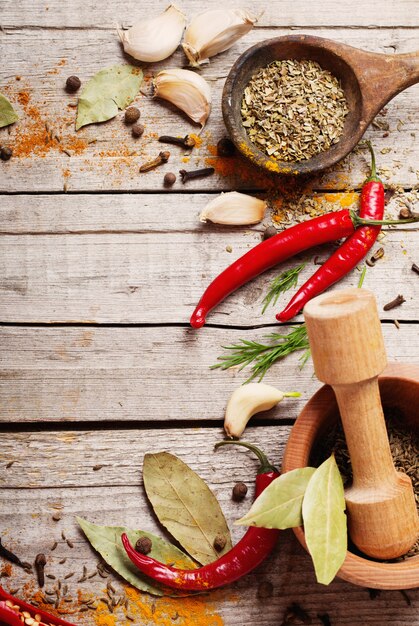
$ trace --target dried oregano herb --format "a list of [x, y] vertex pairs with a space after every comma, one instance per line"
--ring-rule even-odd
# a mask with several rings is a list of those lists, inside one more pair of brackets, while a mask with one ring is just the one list
[[348, 109], [346, 98], [337, 78], [328, 71], [321, 68], [318, 63], [310, 60], [283, 60], [273, 62], [253, 75], [244, 92], [241, 109], [243, 124], [252, 143], [269, 156], [282, 161], [295, 162], [308, 159], [328, 149], [339, 141]]

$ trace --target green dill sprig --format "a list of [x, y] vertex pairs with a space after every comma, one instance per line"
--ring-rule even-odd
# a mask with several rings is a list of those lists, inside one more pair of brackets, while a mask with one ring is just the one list
[[280, 294], [296, 286], [298, 282], [299, 274], [306, 264], [304, 263], [296, 267], [285, 271], [278, 276], [272, 281], [268, 292], [263, 300], [262, 314], [264, 314], [271, 301], [273, 306], [275, 306]]
[[303, 350], [305, 351], [301, 358], [301, 367], [303, 367], [310, 355], [308, 338], [305, 324], [292, 327], [291, 331], [287, 334], [272, 333], [266, 336], [271, 342], [265, 344], [249, 340], [240, 339], [239, 343], [222, 347], [230, 353], [217, 358], [220, 362], [211, 366], [211, 369], [219, 368], [224, 370], [238, 366], [240, 371], [252, 363], [251, 371], [251, 375], [245, 382], [247, 383], [256, 378], [261, 381], [270, 367], [277, 361], [294, 352]]

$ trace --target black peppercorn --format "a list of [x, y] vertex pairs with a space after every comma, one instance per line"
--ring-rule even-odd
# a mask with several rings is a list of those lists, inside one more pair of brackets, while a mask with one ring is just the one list
[[132, 133], [133, 137], [138, 138], [142, 136], [144, 132], [144, 126], [140, 124], [135, 123], [132, 127]]
[[238, 482], [233, 488], [232, 493], [232, 498], [233, 500], [238, 502], [244, 499], [246, 495], [248, 490], [246, 484], [242, 482]]
[[218, 141], [217, 146], [217, 155], [223, 157], [230, 157], [234, 155], [236, 150], [234, 145], [232, 141], [228, 138], [224, 137]]
[[6, 161], [7, 161], [12, 157], [13, 153], [12, 149], [8, 147], [1, 147], [0, 150], [0, 156], [1, 160]]
[[144, 536], [138, 539], [135, 545], [135, 550], [140, 553], [146, 555], [151, 551], [152, 547], [152, 541], [148, 537]]
[[69, 93], [73, 93], [77, 91], [80, 87], [81, 86], [81, 82], [79, 78], [78, 77], [73, 75], [73, 76], [68, 77], [66, 81], [66, 91]]
[[45, 554], [41, 553], [40, 553], [36, 555], [35, 562], [35, 567], [37, 575], [39, 587], [43, 587], [45, 583], [45, 577], [44, 570], [46, 563], [46, 559]]
[[164, 177], [164, 185], [167, 186], [172, 186], [176, 181], [176, 175], [173, 173], [166, 173]]
[[124, 119], [125, 123], [129, 125], [134, 123], [137, 122], [141, 115], [141, 113], [139, 109], [135, 107], [130, 107], [126, 109]]
[[226, 541], [226, 537], [220, 534], [215, 537], [213, 544], [214, 548], [217, 552], [221, 552], [224, 548], [226, 544], [227, 540]]
[[263, 240], [266, 240], [274, 236], [278, 233], [277, 229], [273, 226], [270, 226], [266, 228], [263, 234]]

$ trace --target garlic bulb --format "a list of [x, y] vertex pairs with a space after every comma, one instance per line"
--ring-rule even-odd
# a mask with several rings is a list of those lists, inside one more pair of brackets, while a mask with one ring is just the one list
[[163, 60], [170, 56], [176, 49], [180, 43], [186, 22], [185, 16], [175, 5], [171, 4], [163, 13], [156, 17], [148, 20], [142, 20], [133, 25], [129, 30], [117, 30], [125, 52], [137, 60], [147, 62], [154, 62]]
[[232, 225], [248, 225], [258, 223], [263, 219], [267, 206], [265, 201], [237, 192], [227, 192], [210, 201], [200, 214], [200, 221], [204, 222], [209, 221], [219, 224]]
[[204, 12], [194, 17], [186, 30], [182, 47], [192, 66], [198, 66], [209, 61], [209, 58], [230, 48], [235, 42], [252, 29], [258, 18], [245, 10], [235, 9], [212, 9]]
[[209, 85], [202, 77], [193, 71], [180, 69], [172, 69], [159, 72], [154, 79], [154, 96], [166, 99], [183, 111], [194, 121], [204, 126], [209, 115], [211, 107], [211, 94]]

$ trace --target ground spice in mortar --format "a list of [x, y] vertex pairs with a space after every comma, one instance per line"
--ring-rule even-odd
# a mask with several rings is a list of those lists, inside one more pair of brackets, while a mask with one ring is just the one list
[[328, 149], [339, 141], [348, 111], [347, 101], [338, 80], [329, 71], [322, 69], [317, 62], [309, 60], [282, 60], [273, 62], [253, 75], [244, 91], [241, 109], [243, 124], [251, 141], [259, 149], [274, 159], [289, 162], [297, 162], [308, 159]]
[[[417, 506], [419, 513], [419, 433], [406, 428], [405, 424], [398, 416], [396, 410], [391, 410], [386, 415], [386, 422], [391, 452], [396, 469], [404, 472], [411, 478]], [[350, 483], [352, 476], [352, 471], [350, 459], [341, 423], [336, 426], [327, 436], [322, 447], [318, 452], [320, 462], [328, 457], [333, 450], [337, 464], [342, 475], [345, 486]], [[419, 539], [415, 544], [403, 558], [419, 555]]]

